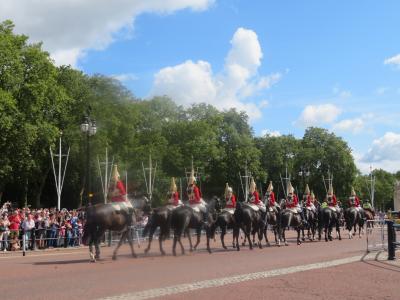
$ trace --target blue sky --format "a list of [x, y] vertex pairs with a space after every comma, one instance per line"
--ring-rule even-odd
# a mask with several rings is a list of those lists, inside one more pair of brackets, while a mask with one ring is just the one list
[[0, 19], [13, 19], [17, 32], [27, 33], [33, 41], [43, 40], [44, 46], [58, 64], [71, 64], [90, 74], [101, 73], [119, 78], [137, 97], [145, 98], [164, 93], [183, 105], [201, 102], [211, 103], [221, 109], [234, 107], [248, 111], [255, 134], [293, 134], [300, 138], [309, 125], [324, 127], [342, 137], [349, 143], [360, 169], [367, 173], [370, 165], [392, 171], [400, 170], [400, 122], [400, 76], [399, 1], [320, 1], [160, 0], [114, 0], [112, 5], [107, 0], [41, 1], [35, 4], [30, 0], [10, 1], [0, 3]]

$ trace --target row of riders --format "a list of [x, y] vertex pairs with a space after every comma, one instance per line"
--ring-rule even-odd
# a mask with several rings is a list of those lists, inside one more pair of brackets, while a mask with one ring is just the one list
[[[324, 203], [318, 202], [313, 192], [306, 186], [302, 201], [299, 200], [290, 181], [287, 188], [287, 197], [277, 202], [272, 182], [270, 182], [264, 197], [260, 197], [253, 178], [250, 183], [248, 202], [237, 201], [232, 189], [227, 183], [225, 189], [225, 208], [218, 197], [213, 197], [208, 202], [204, 201], [192, 170], [187, 187], [188, 205], [183, 205], [173, 177], [171, 181], [171, 186], [168, 196], [168, 204], [157, 208], [151, 209], [146, 199], [136, 199], [132, 204], [124, 197], [115, 197], [116, 201], [112, 203], [94, 205], [86, 209], [87, 220], [85, 226], [84, 239], [89, 245], [91, 260], [95, 261], [100, 255], [99, 243], [106, 230], [118, 231], [122, 233], [120, 241], [114, 250], [113, 259], [116, 259], [117, 250], [127, 238], [134, 256], [136, 256], [133, 248], [131, 227], [145, 214], [149, 214], [148, 222], [143, 231], [144, 236], [149, 235], [148, 245], [144, 252], [149, 252], [155, 231], [159, 227], [159, 245], [161, 253], [165, 255], [162, 244], [170, 235], [170, 230], [173, 230], [173, 254], [176, 255], [176, 247], [179, 242], [183, 255], [185, 251], [181, 239], [184, 233], [188, 238], [191, 251], [199, 246], [201, 230], [205, 229], [207, 240], [207, 250], [211, 253], [210, 242], [215, 236], [216, 229], [220, 227], [222, 247], [227, 250], [224, 240], [224, 236], [229, 228], [233, 230], [233, 247], [240, 251], [239, 238], [241, 229], [245, 237], [243, 244], [247, 241], [251, 250], [256, 243], [262, 249], [262, 238], [269, 245], [267, 231], [269, 227], [273, 230], [276, 244], [283, 242], [287, 245], [285, 230], [291, 227], [297, 231], [297, 243], [301, 244], [300, 232], [305, 241], [305, 229], [309, 239], [314, 240], [317, 233], [320, 240], [323, 231], [326, 241], [332, 240], [332, 232], [334, 228], [340, 240], [340, 228], [343, 224], [343, 218], [351, 239], [351, 230], [358, 226], [360, 236], [366, 217], [373, 218], [373, 209], [369, 206], [363, 209], [359, 200], [353, 188], [349, 200], [349, 207], [344, 211], [340, 206], [330, 184]], [[197, 237], [196, 244], [192, 244], [190, 229], [196, 230]], [[96, 256], [91, 250], [94, 243], [96, 250]], [[117, 193], [123, 194], [125, 190], [118, 188]], [[257, 235], [258, 241], [254, 241]]]

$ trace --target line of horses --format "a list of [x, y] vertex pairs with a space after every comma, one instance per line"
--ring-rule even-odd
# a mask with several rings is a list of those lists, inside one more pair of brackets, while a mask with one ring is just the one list
[[[206, 234], [208, 252], [211, 253], [210, 241], [215, 239], [216, 229], [220, 229], [220, 237], [223, 249], [227, 249], [224, 238], [229, 228], [233, 233], [233, 247], [240, 251], [239, 235], [242, 231], [244, 235], [243, 246], [247, 242], [250, 249], [257, 245], [260, 249], [265, 238], [266, 246], [270, 245], [267, 234], [269, 228], [273, 230], [275, 242], [279, 247], [283, 243], [288, 246], [285, 235], [286, 229], [293, 228], [297, 233], [297, 244], [300, 245], [307, 237], [310, 241], [315, 240], [317, 234], [320, 241], [323, 233], [325, 241], [332, 241], [332, 231], [336, 231], [338, 239], [341, 240], [340, 228], [344, 225], [351, 239], [357, 230], [360, 237], [364, 226], [365, 220], [374, 218], [373, 214], [367, 211], [361, 212], [353, 207], [335, 210], [328, 207], [317, 206], [315, 210], [303, 208], [306, 222], [302, 222], [301, 215], [286, 207], [284, 198], [280, 201], [279, 210], [269, 209], [265, 212], [254, 210], [248, 203], [237, 202], [234, 213], [222, 209], [221, 200], [217, 197], [213, 197], [207, 202], [206, 223], [204, 219], [202, 213], [186, 205], [180, 206], [173, 209], [169, 206], [164, 206], [152, 209], [147, 199], [143, 197], [132, 201], [132, 207], [125, 210], [118, 210], [113, 203], [94, 205], [86, 208], [86, 221], [84, 227], [83, 242], [89, 245], [90, 257], [91, 261], [95, 261], [100, 258], [100, 242], [106, 230], [121, 232], [121, 238], [113, 252], [113, 259], [117, 259], [117, 252], [122, 243], [127, 239], [130, 245], [133, 257], [136, 257], [133, 245], [132, 227], [144, 216], [148, 215], [148, 221], [143, 232], [143, 236], [148, 236], [148, 244], [145, 250], [145, 254], [150, 250], [155, 231], [159, 228], [159, 235], [158, 239], [160, 251], [162, 255], [166, 254], [163, 248], [163, 243], [173, 232], [173, 242], [172, 251], [173, 255], [177, 255], [176, 248], [179, 243], [182, 255], [186, 252], [181, 240], [183, 235], [188, 238], [191, 252], [199, 246], [202, 230], [204, 230]], [[193, 245], [191, 234], [192, 228], [196, 233], [196, 241]], [[95, 253], [92, 252], [95, 245]]]

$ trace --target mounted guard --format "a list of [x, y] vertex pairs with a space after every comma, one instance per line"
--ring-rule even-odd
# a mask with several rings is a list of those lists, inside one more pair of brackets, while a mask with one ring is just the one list
[[113, 168], [112, 180], [111, 183], [109, 197], [110, 195], [110, 201], [114, 209], [118, 212], [122, 211], [120, 210], [125, 210], [130, 213], [133, 209], [132, 204], [128, 200], [126, 190], [124, 185], [121, 179], [118, 170], [116, 163]]
[[233, 193], [233, 189], [226, 182], [225, 192], [225, 196], [226, 204], [224, 209], [222, 210], [226, 211], [230, 212], [228, 213], [234, 214], [234, 213], [236, 206], [236, 198], [234, 194]]
[[305, 218], [304, 213], [299, 203], [298, 196], [295, 194], [294, 189], [294, 188], [289, 180], [288, 188], [287, 201], [286, 207], [289, 209], [294, 213], [296, 213], [300, 214], [302, 223], [304, 224], [308, 223], [307, 222]]
[[305, 204], [306, 209], [310, 210], [315, 213], [316, 211], [316, 207], [314, 203], [315, 201], [315, 197], [314, 193], [311, 193], [310, 195], [310, 190], [308, 185], [307, 183], [306, 188], [303, 196], [303, 200]]
[[359, 198], [357, 196], [354, 187], [352, 187], [351, 194], [351, 195], [349, 198], [349, 207], [354, 207], [357, 211], [362, 219], [364, 219], [364, 211], [362, 207], [361, 208], [361, 203]]
[[189, 179], [189, 184], [187, 188], [187, 193], [189, 201], [189, 206], [193, 209], [202, 213], [204, 222], [206, 222], [207, 218], [207, 208], [206, 204], [202, 198], [200, 189], [197, 187], [196, 183], [196, 179], [194, 174], [194, 170], [192, 167], [191, 173]]
[[177, 186], [175, 182], [175, 178], [173, 176], [171, 179], [170, 189], [168, 193], [168, 205], [167, 205], [169, 209], [173, 209], [182, 205], [183, 205], [182, 201], [180, 199], [179, 194], [177, 190]]
[[270, 181], [269, 185], [265, 194], [265, 199], [266, 205], [269, 209], [269, 211], [274, 212], [275, 212], [277, 215], [280, 210], [280, 207], [276, 201], [274, 192], [273, 191], [274, 188], [273, 187], [272, 181]]
[[266, 212], [266, 208], [264, 203], [260, 200], [259, 194], [256, 188], [256, 184], [253, 177], [252, 177], [250, 185], [249, 205], [252, 209], [256, 211], [261, 210], [261, 212], [265, 213]]
[[339, 208], [336, 196], [335, 195], [333, 190], [333, 186], [331, 185], [330, 184], [329, 189], [326, 197], [326, 201], [327, 203], [329, 208], [335, 212], [339, 212]]

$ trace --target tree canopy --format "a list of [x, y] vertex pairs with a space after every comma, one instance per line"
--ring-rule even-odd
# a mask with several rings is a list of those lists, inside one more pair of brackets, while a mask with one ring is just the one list
[[[4, 200], [11, 200], [21, 205], [27, 203], [36, 206], [55, 206], [56, 194], [49, 153], [49, 148], [54, 147], [62, 131], [64, 152], [70, 146], [70, 158], [65, 180], [62, 201], [63, 207], [75, 207], [79, 205], [85, 181], [85, 138], [78, 129], [89, 106], [96, 121], [98, 130], [96, 135], [90, 138], [91, 148], [90, 172], [93, 184], [94, 201], [102, 200], [97, 158], [103, 161], [106, 147], [121, 171], [128, 171], [128, 192], [145, 192], [142, 163], [147, 164], [149, 153], [158, 167], [154, 194], [155, 206], [165, 200], [171, 175], [178, 178], [178, 183], [184, 192], [186, 188], [186, 172], [190, 169], [192, 159], [199, 172], [202, 191], [205, 196], [222, 195], [227, 181], [233, 187], [239, 198], [243, 198], [239, 174], [244, 174], [245, 169], [252, 173], [259, 189], [265, 192], [267, 182], [273, 181], [278, 197], [284, 196], [281, 180], [285, 175], [286, 166], [298, 194], [302, 194], [307, 182], [319, 198], [325, 197], [326, 192], [322, 178], [330, 172], [333, 176], [335, 192], [340, 197], [348, 197], [353, 183], [363, 197], [367, 197], [364, 179], [357, 171], [350, 148], [343, 139], [322, 128], [308, 128], [301, 139], [289, 135], [256, 137], [249, 124], [247, 115], [234, 109], [220, 111], [210, 105], [198, 104], [183, 108], [167, 97], [156, 97], [146, 100], [137, 98], [118, 81], [100, 74], [89, 76], [68, 66], [55, 66], [48, 53], [42, 50], [41, 44], [29, 44], [27, 36], [14, 34], [11, 21], [0, 23], [0, 189]], [[376, 198], [380, 206], [388, 207], [388, 199], [393, 196], [393, 186], [396, 176], [378, 169], [375, 173], [377, 179]]]

